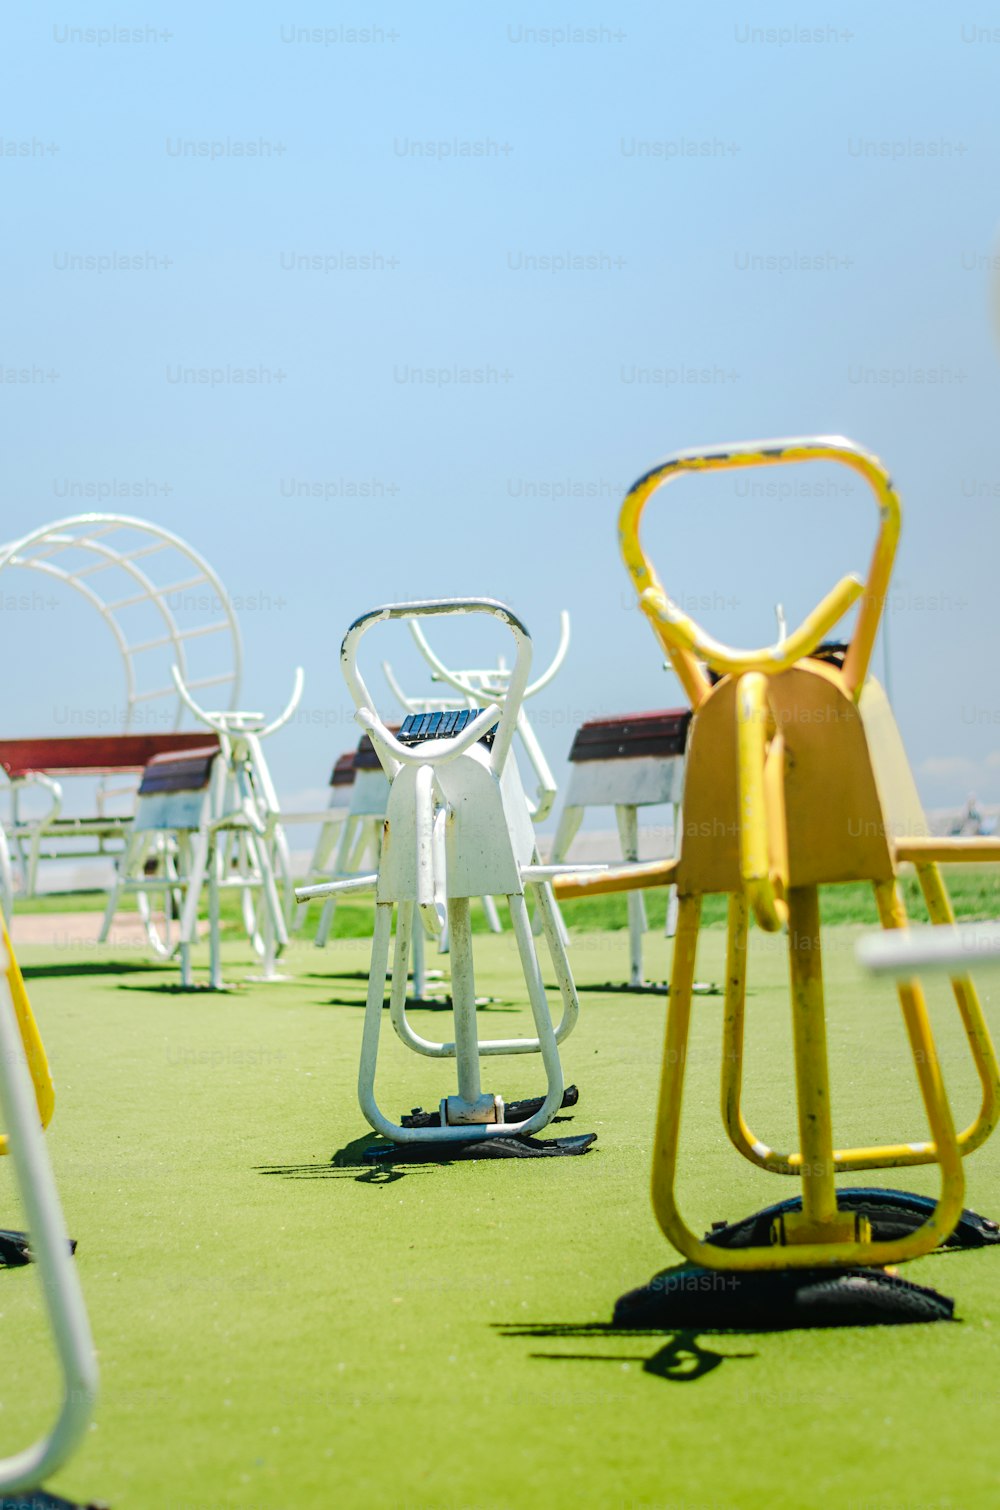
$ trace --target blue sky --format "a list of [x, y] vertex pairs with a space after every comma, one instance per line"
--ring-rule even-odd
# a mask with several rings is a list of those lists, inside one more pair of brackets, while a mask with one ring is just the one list
[[[994, 295], [998, 203], [1000, 26], [942, 5], [803, 7], [370, 4], [335, 11], [314, 5], [10, 7], [3, 22], [2, 95], [4, 538], [88, 506], [83, 485], [135, 484], [144, 495], [107, 504], [163, 522], [190, 539], [243, 600], [249, 705], [282, 705], [297, 662], [306, 666], [305, 715], [275, 740], [271, 760], [285, 795], [319, 794], [335, 754], [354, 741], [336, 650], [351, 618], [388, 598], [483, 593], [507, 598], [551, 654], [561, 606], [572, 610], [575, 642], [563, 674], [538, 703], [539, 729], [558, 772], [580, 718], [680, 701], [633, 604], [614, 538], [619, 497], [633, 478], [673, 448], [778, 435], [841, 431], [880, 453], [896, 475], [906, 511], [891, 618], [892, 695], [927, 805], [1000, 800], [1000, 712], [995, 601], [1000, 473], [996, 415], [1000, 393]], [[761, 494], [763, 474], [679, 483], [651, 505], [649, 540], [666, 582], [722, 640], [747, 645], [771, 639], [776, 598], [796, 621], [842, 571], [865, 568], [876, 521], [869, 499], [833, 476], [784, 472], [784, 496]], [[64, 708], [113, 708], [122, 695], [118, 669], [100, 626], [73, 610], [23, 611], [5, 605], [8, 734], [55, 731]], [[441, 642], [457, 660], [487, 656], [493, 648], [465, 631]], [[414, 687], [417, 663], [398, 645], [391, 652]]]

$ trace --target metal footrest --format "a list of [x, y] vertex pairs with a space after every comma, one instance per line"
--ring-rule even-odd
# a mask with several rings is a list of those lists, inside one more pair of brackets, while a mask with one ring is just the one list
[[[544, 1098], [538, 1097], [505, 1103], [504, 1121], [508, 1123], [518, 1123], [526, 1120], [541, 1108]], [[438, 1128], [442, 1126], [440, 1109], [433, 1112], [426, 1112], [419, 1108], [414, 1108], [409, 1115], [405, 1115], [400, 1118], [400, 1125], [406, 1128]], [[572, 1107], [577, 1104], [579, 1097], [579, 1090], [574, 1084], [565, 1089], [560, 1108]]]
[[443, 1143], [439, 1141], [410, 1144], [373, 1145], [366, 1150], [363, 1157], [365, 1163], [376, 1166], [390, 1166], [403, 1163], [450, 1163], [456, 1161], [510, 1159], [583, 1155], [597, 1139], [596, 1132], [560, 1138], [543, 1139], [527, 1135], [503, 1136], [466, 1142]]
[[[933, 1199], [908, 1192], [879, 1187], [837, 1189], [837, 1203], [840, 1211], [869, 1223], [873, 1240], [895, 1241], [913, 1232], [927, 1220], [936, 1205]], [[774, 1225], [783, 1218], [801, 1212], [801, 1199], [796, 1197], [774, 1205], [736, 1222], [715, 1224], [704, 1240], [723, 1248], [741, 1248], [768, 1245]], [[954, 1231], [939, 1245], [944, 1248], [976, 1248], [1000, 1244], [1000, 1224], [967, 1209], [962, 1212]]]

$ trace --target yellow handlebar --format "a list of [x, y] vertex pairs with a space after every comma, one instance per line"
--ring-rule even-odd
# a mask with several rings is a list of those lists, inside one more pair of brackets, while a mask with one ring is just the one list
[[[697, 661], [700, 657], [718, 672], [777, 671], [810, 653], [854, 601], [864, 596], [843, 669], [846, 684], [856, 698], [865, 680], [890, 579], [901, 522], [901, 506], [887, 470], [877, 458], [841, 436], [759, 442], [676, 453], [639, 479], [627, 494], [620, 513], [619, 534], [622, 554], [640, 599], [640, 603], [695, 707], [702, 701], [710, 687]], [[858, 472], [871, 485], [879, 504], [880, 526], [865, 586], [855, 577], [844, 578], [781, 646], [755, 651], [737, 651], [714, 640], [672, 604], [640, 542], [639, 523], [648, 499], [661, 486], [683, 472], [722, 470], [814, 460], [838, 461]]]
[[[3, 961], [11, 998], [35, 1094], [41, 1126], [47, 1127], [53, 1114], [55, 1094], [47, 1057], [3, 918], [0, 915], [0, 957]], [[7, 1134], [3, 1132], [0, 1136], [0, 1156], [6, 1155], [10, 1149]]]
[[686, 651], [709, 663], [717, 671], [739, 675], [750, 672], [772, 673], [789, 667], [812, 653], [823, 639], [864, 592], [864, 584], [855, 576], [847, 576], [832, 590], [793, 633], [772, 646], [750, 651], [738, 651], [726, 646], [709, 635], [672, 603], [660, 587], [649, 587], [640, 595], [640, 606], [654, 624], [665, 626], [670, 637]]

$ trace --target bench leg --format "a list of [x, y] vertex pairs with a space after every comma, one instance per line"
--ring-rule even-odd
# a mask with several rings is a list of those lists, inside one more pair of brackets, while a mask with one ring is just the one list
[[[358, 829], [364, 834], [364, 819], [349, 815], [343, 822], [341, 833], [337, 844], [331, 872], [331, 876], [338, 879], [350, 874], [350, 861], [357, 842]], [[336, 897], [331, 895], [325, 901], [315, 939], [315, 947], [320, 948], [326, 947], [333, 927], [336, 905]]]
[[[643, 985], [642, 950], [642, 937], [647, 927], [647, 921], [644, 902], [641, 891], [629, 891], [627, 900], [629, 927], [630, 953], [630, 971], [629, 984], [634, 986]], [[638, 860], [638, 810], [636, 805], [616, 805], [615, 810], [623, 858], [626, 862], [633, 863]]]

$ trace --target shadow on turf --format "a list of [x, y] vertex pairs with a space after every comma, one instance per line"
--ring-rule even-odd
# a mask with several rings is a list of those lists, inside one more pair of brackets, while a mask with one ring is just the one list
[[[421, 1011], [436, 1012], [451, 1012], [453, 1008], [451, 996], [439, 998], [429, 998], [418, 1001], [407, 1000], [406, 1009], [408, 1014]], [[514, 1013], [519, 1010], [514, 1004], [501, 1004], [496, 998], [477, 998], [477, 1010], [486, 1013]], [[331, 997], [326, 999], [325, 1005], [348, 1007], [366, 1010], [366, 1000], [354, 998], [350, 999]], [[388, 1009], [388, 998], [383, 1003], [383, 1010]]]
[[407, 1163], [404, 1168], [389, 1164], [372, 1165], [363, 1155], [372, 1148], [390, 1147], [390, 1143], [369, 1130], [336, 1152], [328, 1162], [295, 1165], [257, 1166], [257, 1173], [291, 1179], [312, 1179], [347, 1178], [361, 1184], [378, 1186], [387, 1185], [414, 1174], [429, 1173], [432, 1169], [454, 1161], [437, 1160], [423, 1164]]
[[[679, 1330], [669, 1335], [668, 1340], [646, 1360], [640, 1360], [631, 1354], [534, 1352], [528, 1356], [539, 1361], [561, 1361], [607, 1363], [642, 1362], [643, 1372], [672, 1383], [692, 1383], [713, 1372], [723, 1363], [730, 1360], [748, 1360], [758, 1357], [757, 1353], [720, 1353], [702, 1346], [695, 1331]], [[630, 1329], [599, 1322], [579, 1324], [559, 1323], [543, 1324], [495, 1324], [503, 1337], [511, 1338], [584, 1338], [663, 1337], [665, 1333], [652, 1329]]]
[[[35, 965], [22, 965], [21, 975], [26, 979], [56, 978], [74, 976], [96, 976], [132, 974], [162, 975], [162, 967], [147, 962], [129, 961], [101, 961], [72, 962]], [[156, 989], [156, 987], [134, 987], [131, 989]], [[4, 1509], [0, 1500], [0, 1510]]]
[[[445, 1158], [437, 1151], [425, 1160], [415, 1156], [404, 1146], [400, 1147], [398, 1161], [381, 1160], [374, 1164], [365, 1156], [375, 1150], [390, 1149], [396, 1146], [372, 1131], [368, 1131], [334, 1153], [328, 1162], [255, 1167], [257, 1173], [289, 1179], [316, 1179], [347, 1178], [364, 1185], [385, 1186], [415, 1174], [428, 1174], [434, 1169], [451, 1167], [466, 1160]], [[567, 1121], [572, 1118], [556, 1115], [551, 1123]]]

